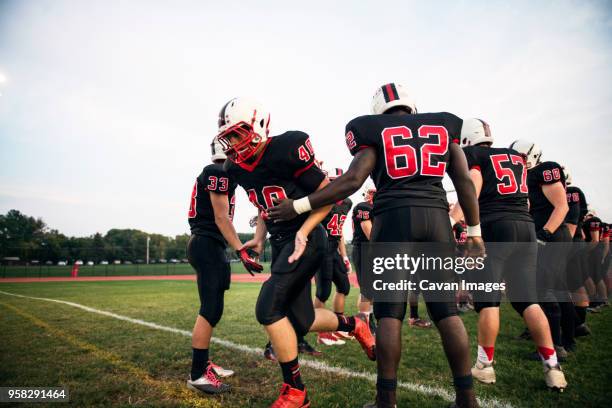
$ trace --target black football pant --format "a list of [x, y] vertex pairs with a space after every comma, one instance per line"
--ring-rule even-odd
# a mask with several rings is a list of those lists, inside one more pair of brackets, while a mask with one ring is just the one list
[[338, 251], [338, 241], [334, 240], [328, 240], [328, 248], [321, 266], [317, 272], [315, 277], [316, 285], [316, 297], [323, 303], [327, 301], [330, 297], [333, 283], [336, 288], [336, 292], [344, 295], [348, 295], [350, 290], [350, 284], [346, 268], [342, 259]]
[[271, 277], [262, 285], [256, 305], [256, 316], [259, 323], [263, 325], [270, 325], [286, 317], [290, 320], [298, 336], [307, 334], [315, 318], [311, 294], [311, 280], [321, 265], [327, 245], [327, 238], [324, 228], [319, 225], [311, 232], [304, 252], [300, 259], [290, 264], [287, 260], [294, 250], [295, 234], [289, 234], [281, 238], [271, 240], [272, 256]]
[[[418, 207], [399, 207], [375, 215], [372, 231], [372, 242], [431, 242], [455, 244], [447, 210], [440, 208]], [[428, 296], [423, 292], [429, 314], [439, 331], [446, 356], [456, 382], [463, 379], [471, 380], [471, 366], [467, 333], [460, 318], [458, 318], [454, 296], [446, 301], [438, 302], [428, 301]], [[384, 302], [374, 300], [374, 314], [379, 324], [376, 335], [378, 379], [383, 381], [396, 379], [398, 366], [401, 356], [401, 326], [406, 313], [407, 302]], [[455, 279], [454, 272], [449, 271], [448, 282]], [[454, 251], [450, 249], [451, 257]]]
[[218, 239], [202, 235], [192, 235], [188, 243], [187, 249], [187, 253], [190, 264], [196, 270], [197, 284], [200, 303], [199, 315], [206, 319], [211, 326], [214, 328], [221, 318], [223, 313], [224, 305], [224, 297], [225, 291], [229, 289], [230, 285], [231, 275], [230, 266], [225, 253], [226, 245]]
[[558, 346], [574, 344], [575, 313], [566, 280], [567, 256], [572, 239], [566, 226], [563, 224], [554, 232], [550, 244], [538, 246], [538, 294], [541, 306], [548, 319], [554, 344]]

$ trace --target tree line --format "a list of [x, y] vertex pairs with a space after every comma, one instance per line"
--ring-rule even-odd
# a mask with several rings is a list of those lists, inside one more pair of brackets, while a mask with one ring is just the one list
[[[19, 211], [13, 209], [4, 214], [0, 214], [0, 260], [8, 258], [19, 258], [19, 262], [30, 262], [35, 260], [41, 262], [50, 262], [66, 261], [71, 263], [77, 260], [90, 261], [98, 263], [104, 260], [111, 262], [115, 260], [137, 262], [146, 259], [146, 241], [149, 236], [150, 259], [154, 260], [165, 259], [186, 259], [186, 248], [189, 238], [188, 234], [177, 235], [170, 237], [159, 234], [151, 234], [135, 229], [111, 229], [103, 235], [98, 233], [85, 237], [69, 237], [54, 229], [49, 228], [41, 218], [36, 218], [23, 214]], [[240, 239], [244, 242], [252, 237], [253, 233], [239, 233]]]

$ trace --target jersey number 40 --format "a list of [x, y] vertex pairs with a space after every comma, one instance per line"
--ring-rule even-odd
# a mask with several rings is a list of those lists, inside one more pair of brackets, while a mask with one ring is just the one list
[[[383, 129], [382, 136], [387, 174], [393, 179], [405, 178], [419, 174], [424, 176], [443, 177], [446, 169], [446, 162], [442, 161], [432, 165], [432, 156], [443, 156], [447, 153], [449, 146], [449, 139], [448, 132], [444, 126], [424, 125], [418, 129], [418, 138], [431, 139], [432, 136], [437, 136], [437, 143], [424, 143], [420, 148], [420, 161], [421, 169], [418, 168], [417, 153], [416, 148], [408, 144], [398, 145], [395, 143], [399, 140], [409, 140], [414, 138], [411, 129], [405, 126], [391, 127]], [[403, 164], [398, 159], [403, 158]]]

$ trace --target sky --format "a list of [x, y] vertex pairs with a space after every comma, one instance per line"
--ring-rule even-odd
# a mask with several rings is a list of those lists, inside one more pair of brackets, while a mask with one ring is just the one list
[[[344, 144], [344, 125], [353, 117], [369, 113], [371, 97], [378, 86], [391, 81], [400, 82], [413, 94], [420, 112], [449, 111], [461, 117], [480, 117], [488, 122], [499, 147], [520, 138], [534, 141], [543, 149], [543, 159], [561, 162], [571, 171], [574, 184], [582, 188], [602, 219], [612, 221], [611, 155], [612, 121], [612, 7], [605, 1], [463, 1], [417, 2], [285, 1], [234, 2], [190, 1], [42, 0], [34, 1], [0, 0], [0, 72], [6, 81], [0, 83], [0, 214], [13, 208], [45, 220], [50, 227], [69, 235], [84, 236], [114, 228], [134, 228], [172, 236], [188, 232], [187, 213], [193, 181], [210, 159], [210, 141], [215, 134], [218, 111], [227, 100], [240, 95], [258, 100], [271, 111], [271, 132], [276, 135], [288, 130], [303, 130], [310, 135], [316, 154], [327, 166], [347, 168], [351, 158]], [[257, 213], [239, 189], [235, 222], [239, 231], [249, 232], [248, 219]]]

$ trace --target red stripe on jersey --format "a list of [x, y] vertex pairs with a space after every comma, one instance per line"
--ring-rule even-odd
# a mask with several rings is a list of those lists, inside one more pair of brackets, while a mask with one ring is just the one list
[[394, 94], [392, 89], [391, 84], [388, 84], [384, 87], [386, 87], [386, 90], [389, 97], [389, 102], [393, 101], [397, 99], [395, 94]]
[[362, 150], [372, 147], [373, 146], [365, 145], [362, 145], [358, 146], [358, 149], [359, 151]]
[[474, 165], [470, 167], [470, 171], [472, 169], [478, 170], [479, 172], [483, 172], [481, 171], [481, 167], [478, 165]]
[[314, 161], [305, 167], [296, 171], [293, 176], [296, 178], [298, 177], [313, 166], [315, 163]]
[[453, 138], [452, 141], [452, 143], [459, 144], [460, 144], [460, 140], [457, 138]]

